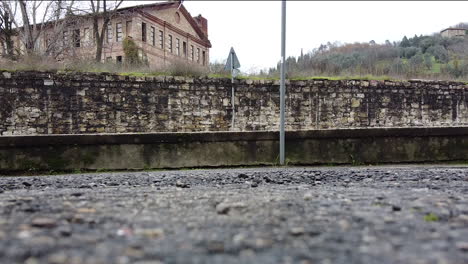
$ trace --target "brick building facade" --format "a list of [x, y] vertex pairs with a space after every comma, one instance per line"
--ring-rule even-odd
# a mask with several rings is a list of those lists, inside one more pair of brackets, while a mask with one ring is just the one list
[[[185, 7], [177, 1], [150, 4], [121, 8], [112, 17], [105, 33], [102, 54], [102, 61], [124, 62], [125, 58], [123, 48], [123, 40], [128, 36], [138, 45], [140, 58], [151, 66], [158, 67], [168, 66], [175, 62], [185, 63], [208, 67], [209, 61], [209, 50], [211, 46], [208, 36], [207, 19], [200, 15], [192, 17]], [[60, 56], [56, 56], [60, 60], [70, 58], [94, 58], [96, 49], [93, 31], [93, 19], [89, 16], [78, 16], [61, 29], [45, 30], [37, 43], [39, 53], [44, 54], [51, 41], [59, 41], [64, 49]], [[15, 36], [15, 45], [20, 53], [24, 53], [24, 44]], [[99, 32], [102, 30], [103, 19], [99, 20]], [[53, 33], [55, 38], [50, 38]]]

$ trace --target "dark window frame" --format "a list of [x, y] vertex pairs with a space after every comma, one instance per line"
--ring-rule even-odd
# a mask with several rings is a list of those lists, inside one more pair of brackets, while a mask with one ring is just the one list
[[145, 42], [147, 41], [147, 36], [146, 27], [146, 23], [142, 22], [142, 41]]

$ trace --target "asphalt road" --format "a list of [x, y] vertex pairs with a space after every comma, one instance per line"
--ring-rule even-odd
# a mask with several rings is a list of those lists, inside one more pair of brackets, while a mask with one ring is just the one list
[[263, 168], [107, 173], [50, 176], [0, 177], [0, 263], [220, 263], [447, 263], [468, 264], [468, 167], [403, 166], [396, 167]]

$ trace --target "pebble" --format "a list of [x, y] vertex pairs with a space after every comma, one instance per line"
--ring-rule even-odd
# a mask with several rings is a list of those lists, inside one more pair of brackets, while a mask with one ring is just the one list
[[460, 251], [468, 252], [468, 242], [458, 242], [454, 245], [456, 245], [457, 249], [462, 250]]
[[229, 211], [233, 208], [237, 208], [237, 209], [246, 207], [246, 205], [244, 203], [240, 202], [232, 203], [228, 203], [222, 202], [216, 206], [216, 212], [219, 214], [228, 214]]
[[61, 236], [66, 237], [70, 236], [72, 234], [72, 230], [70, 226], [59, 226], [58, 228], [57, 226], [56, 233], [59, 234]]
[[77, 211], [77, 213], [81, 213], [85, 214], [96, 213], [96, 209], [94, 208], [78, 208]]
[[301, 227], [294, 227], [290, 229], [290, 234], [294, 236], [304, 235], [303, 234], [305, 233], [305, 229]]
[[242, 179], [246, 179], [250, 177], [246, 174], [242, 173], [240, 173], [240, 175], [239, 173], [237, 177]]
[[183, 188], [190, 188], [189, 184], [186, 183], [179, 180], [177, 180], [176, 183], [176, 187]]
[[57, 226], [56, 220], [52, 219], [53, 218], [39, 217], [41, 218], [36, 218], [32, 220], [31, 224], [33, 227], [46, 228], [53, 228]]
[[158, 238], [164, 236], [164, 230], [160, 228], [154, 228], [152, 229], [137, 229], [135, 230], [135, 234], [139, 236], [144, 236], [150, 238]]
[[307, 201], [312, 200], [313, 198], [313, 194], [309, 192], [308, 192], [304, 194], [303, 199]]

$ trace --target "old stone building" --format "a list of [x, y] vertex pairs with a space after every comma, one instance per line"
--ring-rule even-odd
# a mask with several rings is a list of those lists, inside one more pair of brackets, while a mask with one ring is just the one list
[[[160, 67], [167, 66], [177, 62], [192, 64], [207, 67], [209, 63], [209, 51], [211, 44], [208, 38], [208, 24], [207, 19], [200, 15], [192, 17], [185, 7], [177, 1], [147, 4], [118, 9], [112, 17], [105, 33], [102, 54], [102, 61], [124, 62], [125, 58], [123, 47], [123, 42], [126, 37], [131, 38], [139, 49], [139, 57], [151, 66]], [[93, 31], [93, 21], [91, 16], [84, 15], [74, 17], [61, 28], [51, 27], [43, 33], [37, 43], [39, 54], [50, 54], [54, 52], [46, 52], [52, 41], [59, 42], [63, 52], [56, 57], [60, 60], [70, 58], [95, 58], [96, 46]], [[15, 45], [20, 53], [24, 53], [24, 44], [15, 36]], [[99, 32], [102, 30], [103, 19], [99, 20]], [[54, 50], [59, 50], [55, 45]]]
[[442, 30], [440, 33], [442, 37], [446, 37], [451, 38], [449, 37], [463, 36], [467, 35], [467, 32], [468, 30], [463, 28], [449, 28]]

